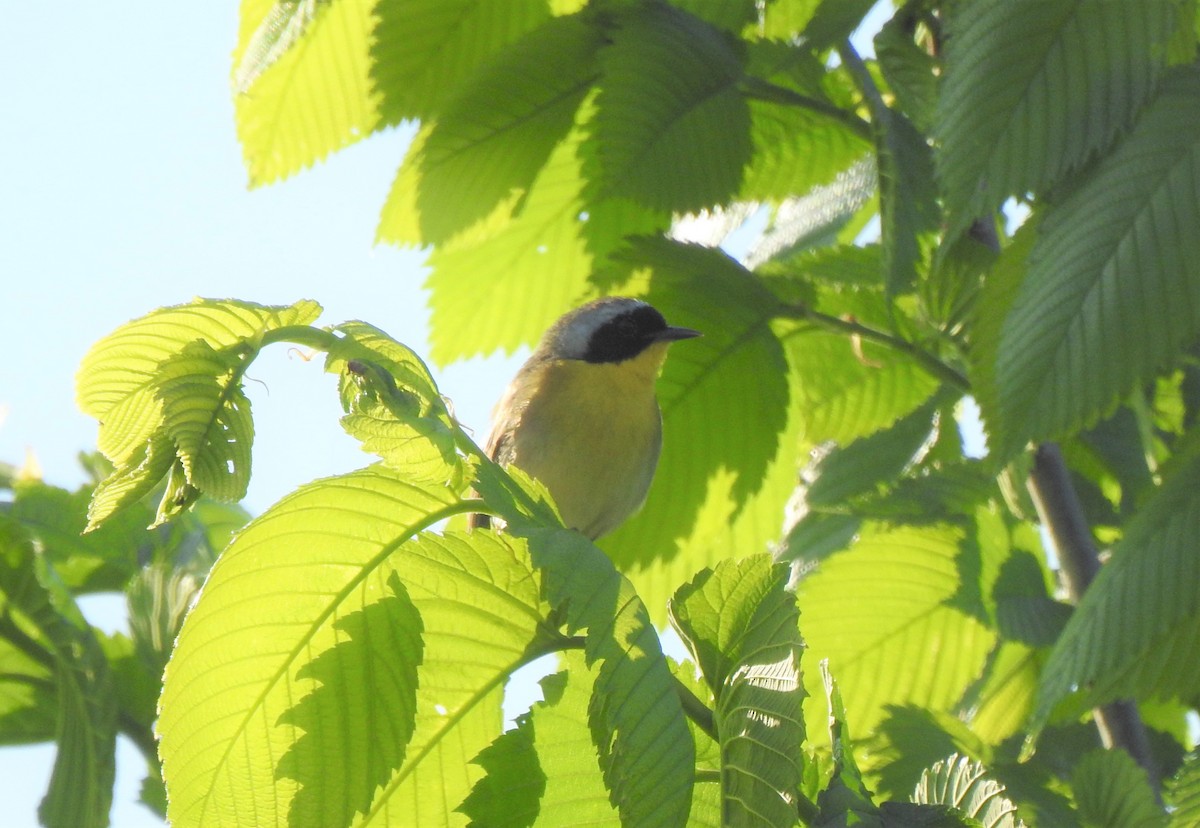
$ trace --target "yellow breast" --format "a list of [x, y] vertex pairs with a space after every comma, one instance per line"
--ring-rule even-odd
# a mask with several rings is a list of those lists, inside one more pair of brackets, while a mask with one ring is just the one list
[[653, 345], [636, 358], [620, 363], [589, 363], [577, 360], [547, 360], [516, 381], [507, 400], [509, 439], [502, 462], [512, 463], [541, 481], [551, 492], [567, 525], [595, 539], [613, 530], [642, 505], [652, 479], [661, 446], [661, 416], [655, 395], [654, 383], [666, 353], [667, 343]]

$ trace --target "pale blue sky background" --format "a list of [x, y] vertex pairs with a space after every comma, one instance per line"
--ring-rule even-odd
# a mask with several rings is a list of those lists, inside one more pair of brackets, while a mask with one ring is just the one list
[[[0, 460], [18, 464], [31, 451], [48, 482], [73, 488], [82, 481], [75, 454], [94, 445], [96, 425], [74, 407], [73, 374], [87, 347], [122, 323], [162, 305], [184, 302], [194, 296], [233, 297], [272, 304], [312, 298], [326, 307], [323, 324], [361, 317], [424, 353], [428, 353], [421, 253], [373, 246], [376, 217], [409, 138], [407, 129], [375, 136], [285, 183], [249, 192], [235, 134], [228, 78], [237, 22], [237, 0], [179, 3], [126, 0], [117, 4], [0, 1], [0, 295]], [[369, 461], [340, 430], [332, 379], [323, 375], [319, 361], [307, 363], [277, 346], [255, 363], [248, 386], [256, 421], [254, 469], [247, 505], [256, 514], [297, 485], [318, 476], [350, 470]], [[0, 750], [0, 822], [7, 828], [36, 827], [36, 808], [46, 788], [53, 759], [52, 745]], [[461, 420], [482, 434], [491, 407], [520, 358], [470, 362], [434, 372]], [[136, 798], [145, 766], [135, 748], [121, 740], [112, 821], [120, 828], [162, 825]], [[95, 623], [114, 629], [124, 625], [120, 598], [88, 599], [85, 610]]]

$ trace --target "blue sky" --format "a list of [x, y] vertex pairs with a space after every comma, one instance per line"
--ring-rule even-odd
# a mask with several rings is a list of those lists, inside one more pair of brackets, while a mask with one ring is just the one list
[[[96, 426], [74, 406], [73, 374], [87, 347], [122, 323], [161, 305], [181, 303], [196, 295], [281, 303], [311, 297], [326, 307], [323, 323], [359, 318], [380, 326], [421, 353], [428, 353], [421, 253], [373, 246], [376, 218], [409, 136], [407, 129], [381, 134], [284, 183], [249, 192], [236, 138], [228, 78], [237, 22], [236, 0], [184, 4], [129, 0], [119, 3], [5, 3], [0, 39], [0, 277], [3, 317], [0, 338], [0, 460], [20, 464], [31, 451], [48, 482], [73, 488], [82, 481], [75, 454], [94, 446]], [[307, 363], [278, 346], [255, 364], [249, 384], [257, 430], [249, 508], [256, 513], [307, 479], [360, 467], [369, 460], [337, 427], [338, 408], [331, 378], [323, 376], [319, 361]], [[52, 746], [0, 750], [0, 799], [6, 828], [33, 826], [54, 758]], [[514, 369], [513, 360], [468, 363], [435, 373], [463, 421], [483, 431], [491, 404]], [[162, 824], [135, 801], [144, 765], [134, 748], [122, 741], [112, 824], [125, 828]], [[97, 597], [84, 606], [93, 622], [114, 629], [123, 625], [121, 600]]]

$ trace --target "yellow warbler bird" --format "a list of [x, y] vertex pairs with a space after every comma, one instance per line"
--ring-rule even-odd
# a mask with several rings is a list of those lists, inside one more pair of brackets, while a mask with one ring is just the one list
[[[486, 447], [489, 456], [503, 466], [514, 465], [546, 485], [558, 506], [565, 524], [594, 540], [610, 532], [642, 506], [654, 474], [662, 443], [662, 420], [654, 385], [672, 342], [701, 335], [697, 330], [669, 326], [660, 312], [641, 300], [610, 296], [589, 303], [561, 317], [543, 337], [536, 350], [517, 373], [497, 405]], [[487, 516], [473, 516], [472, 525], [487, 525]]]

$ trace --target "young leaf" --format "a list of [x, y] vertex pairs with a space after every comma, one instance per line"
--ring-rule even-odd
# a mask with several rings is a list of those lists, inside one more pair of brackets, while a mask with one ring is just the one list
[[416, 354], [378, 329], [361, 322], [349, 322], [336, 326], [333, 331], [344, 335], [327, 355], [325, 370], [339, 375], [339, 391], [346, 414], [342, 419], [342, 425], [350, 435], [361, 441], [364, 450], [376, 454], [392, 467], [404, 471], [413, 481], [461, 484], [466, 473], [455, 446], [456, 425], [427, 368]]
[[1200, 664], [1192, 657], [1200, 631], [1200, 560], [1191, 541], [1200, 534], [1200, 451], [1194, 441], [1159, 490], [1146, 501], [1079, 604], [1057, 642], [1042, 675], [1036, 720], [1044, 724], [1054, 709], [1079, 687], [1070, 709], [1080, 710], [1118, 698], [1195, 698], [1200, 689]]
[[768, 556], [760, 555], [740, 561], [727, 560], [700, 574], [677, 592], [670, 606], [672, 622], [690, 648], [716, 700], [715, 721], [721, 748], [721, 792], [723, 820], [732, 825], [792, 826], [796, 820], [795, 794], [801, 783], [800, 751], [804, 738], [800, 660], [802, 649], [794, 594], [786, 591], [788, 568], [772, 564]]
[[952, 806], [967, 817], [976, 820], [984, 828], [1024, 828], [1024, 823], [1017, 815], [1017, 807], [1004, 795], [1005, 787], [989, 778], [983, 765], [965, 756], [954, 755], [938, 762], [925, 772], [913, 795], [914, 802]]
[[838, 686], [830, 672], [829, 662], [823, 658], [820, 662], [820, 675], [828, 712], [828, 725], [833, 761], [833, 774], [828, 786], [819, 795], [820, 816], [815, 824], [821, 826], [861, 825], [865, 828], [885, 828], [883, 821], [859, 770], [852, 751], [846, 712]]
[[160, 309], [125, 325], [93, 346], [85, 357], [76, 378], [79, 407], [102, 422], [98, 446], [117, 468], [96, 488], [89, 514], [89, 528], [94, 528], [113, 513], [144, 497], [170, 472], [159, 510], [160, 523], [192, 503], [203, 492], [229, 501], [242, 497], [249, 479], [250, 448], [253, 432], [248, 400], [241, 391], [241, 376], [269, 332], [314, 321], [321, 306], [306, 300], [290, 306], [263, 306], [245, 302], [197, 299], [192, 304]]
[[1123, 749], [1093, 751], [1082, 758], [1074, 768], [1071, 781], [1076, 803], [1085, 824], [1097, 828], [1167, 828], [1168, 818], [1156, 801], [1144, 772]]
[[743, 74], [742, 62], [725, 34], [694, 17], [665, 4], [646, 4], [622, 14], [609, 46], [601, 52], [601, 77], [594, 136], [599, 148], [604, 193], [627, 197], [653, 209], [681, 212], [693, 212], [725, 201], [739, 189], [743, 168], [751, 154], [749, 109], [737, 85]]
[[958, 235], [975, 217], [990, 214], [1009, 196], [1045, 191], [1113, 144], [1152, 93], [1165, 64], [1166, 45], [1173, 28], [1175, 3], [1170, 0], [1086, 0], [1070, 3], [1044, 3], [1039, 0], [982, 0], [955, 6], [947, 21], [945, 69], [940, 91], [935, 132], [939, 140], [938, 174], [952, 220], [951, 235]]
[[996, 364], [998, 449], [1002, 457], [1030, 440], [1053, 438], [1092, 424], [1138, 384], [1146, 382], [1200, 331], [1200, 241], [1185, 229], [1200, 223], [1200, 137], [1189, 127], [1200, 119], [1200, 68], [1174, 69], [1164, 80], [1159, 94], [1121, 145], [1098, 165], [1093, 174], [1044, 216], [1030, 259], [1029, 270], [1001, 330]]
[[1170, 824], [1170, 828], [1181, 828], [1200, 823], [1200, 753], [1193, 751], [1186, 759], [1174, 777], [1166, 784], [1166, 799], [1172, 809]]

